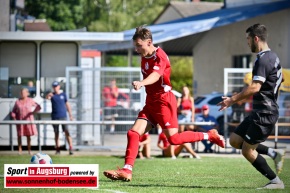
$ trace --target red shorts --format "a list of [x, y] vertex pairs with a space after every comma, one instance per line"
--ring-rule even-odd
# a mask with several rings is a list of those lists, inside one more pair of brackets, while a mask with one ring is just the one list
[[177, 109], [176, 97], [175, 96], [172, 92], [169, 92], [162, 94], [158, 100], [149, 100], [147, 95], [146, 104], [143, 109], [139, 112], [138, 117], [140, 119], [145, 119], [149, 121], [155, 128], [158, 123], [162, 128], [163, 129], [178, 128]]

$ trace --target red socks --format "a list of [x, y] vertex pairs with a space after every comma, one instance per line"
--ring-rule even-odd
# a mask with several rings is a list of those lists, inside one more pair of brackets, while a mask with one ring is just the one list
[[184, 131], [186, 132], [178, 133], [177, 133], [173, 135], [168, 138], [169, 143], [173, 145], [181, 145], [181, 144], [193, 142], [200, 141], [204, 139], [204, 134], [201, 132], [196, 132], [188, 131]]
[[137, 156], [139, 147], [139, 140], [140, 136], [137, 132], [130, 129], [127, 134], [127, 138], [128, 142], [126, 150], [125, 161], [125, 165], [131, 165], [133, 168], [135, 160]]
[[[136, 131], [130, 130], [129, 130], [127, 134], [127, 139], [128, 141], [126, 150], [125, 161], [125, 165], [129, 165], [133, 167], [134, 165], [134, 163], [138, 153], [139, 143], [140, 136]], [[187, 131], [180, 133], [177, 133], [167, 139], [172, 145], [178, 145], [191, 142], [200, 141], [204, 139], [204, 135], [202, 132], [198, 132]]]

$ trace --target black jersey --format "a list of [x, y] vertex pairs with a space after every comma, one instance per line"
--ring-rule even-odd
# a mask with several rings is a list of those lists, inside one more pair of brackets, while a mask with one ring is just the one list
[[255, 93], [253, 97], [253, 111], [263, 113], [278, 114], [278, 106], [277, 102], [278, 92], [280, 85], [282, 81], [282, 68], [280, 64], [280, 60], [276, 54], [270, 50], [267, 50], [262, 52], [258, 53], [252, 73], [253, 75], [253, 80], [257, 80], [263, 82], [259, 92]]

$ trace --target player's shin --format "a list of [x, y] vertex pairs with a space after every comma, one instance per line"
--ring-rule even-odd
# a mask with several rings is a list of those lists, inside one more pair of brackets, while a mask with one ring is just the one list
[[264, 158], [259, 154], [258, 155], [256, 159], [252, 164], [259, 172], [270, 180], [272, 180], [276, 178], [277, 177], [273, 170], [271, 169]]
[[125, 163], [124, 168], [131, 170], [134, 165], [134, 163], [138, 153], [139, 144], [139, 140], [140, 136], [137, 132], [130, 129], [127, 134], [127, 138], [128, 142], [127, 145], [125, 159]]
[[184, 131], [186, 132], [178, 133], [177, 133], [169, 137], [168, 140], [172, 145], [179, 145], [181, 144], [193, 142], [200, 141], [204, 139], [204, 134], [200, 132]]

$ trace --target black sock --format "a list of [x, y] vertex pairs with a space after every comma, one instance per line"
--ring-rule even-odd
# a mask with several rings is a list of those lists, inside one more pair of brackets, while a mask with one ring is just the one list
[[276, 174], [274, 172], [269, 166], [264, 158], [259, 154], [258, 155], [256, 159], [252, 164], [259, 172], [270, 180], [274, 180], [272, 179], [276, 178]]
[[256, 149], [256, 151], [260, 154], [267, 155], [268, 154], [268, 150], [270, 148], [264, 145], [260, 144], [259, 144]]

